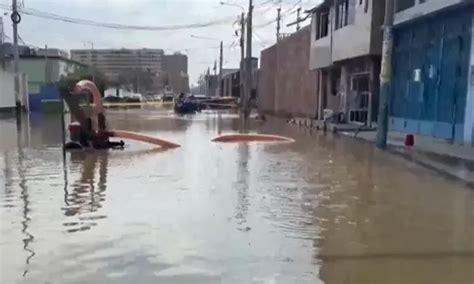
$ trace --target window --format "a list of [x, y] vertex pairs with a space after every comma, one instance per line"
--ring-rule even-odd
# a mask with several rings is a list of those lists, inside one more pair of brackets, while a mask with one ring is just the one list
[[396, 12], [399, 12], [410, 8], [414, 6], [415, 4], [415, 0], [396, 0]]
[[316, 40], [328, 36], [329, 28], [329, 11], [325, 11], [323, 12], [319, 12], [316, 16]]
[[352, 19], [354, 14], [355, 14], [355, 10], [354, 7], [356, 2], [355, 1], [347, 0], [337, 0], [336, 3], [335, 9], [336, 15], [335, 28], [336, 30], [346, 26], [351, 23], [350, 18]]

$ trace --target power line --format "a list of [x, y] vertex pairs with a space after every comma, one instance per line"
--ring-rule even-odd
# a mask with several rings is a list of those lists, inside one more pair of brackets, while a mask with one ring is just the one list
[[[256, 28], [262, 28], [270, 25], [276, 22], [277, 21], [276, 19], [272, 19], [272, 20], [253, 26]], [[282, 19], [292, 11], [296, 6], [296, 5], [291, 8], [285, 11], [281, 14], [281, 19]]]
[[[68, 17], [66, 16], [46, 12], [35, 9], [29, 8], [23, 8], [18, 10], [22, 14], [52, 20], [60, 21], [73, 24], [92, 26], [96, 27], [120, 30], [131, 30], [154, 31], [168, 31], [183, 30], [197, 28], [201, 28], [220, 25], [233, 22], [235, 17], [229, 17], [207, 22], [187, 24], [173, 25], [157, 26], [153, 26], [145, 25], [147, 26], [130, 25], [114, 23], [101, 22], [84, 19]], [[0, 9], [9, 10], [11, 9], [9, 5], [4, 4], [0, 4]]]

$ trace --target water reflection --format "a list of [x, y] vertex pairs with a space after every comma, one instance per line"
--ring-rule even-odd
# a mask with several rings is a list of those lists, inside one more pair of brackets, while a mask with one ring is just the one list
[[[25, 165], [24, 160], [25, 158], [23, 146], [24, 133], [23, 129], [26, 129], [26, 132], [29, 133], [29, 124], [25, 128], [22, 124], [22, 120], [18, 120], [17, 123], [17, 157], [18, 161], [17, 164], [18, 168], [17, 169], [19, 180], [19, 186], [21, 190], [20, 197], [23, 203], [22, 210], [22, 232], [25, 237], [23, 239], [23, 249], [27, 252], [27, 256], [25, 262], [25, 268], [23, 274], [23, 278], [27, 275], [30, 262], [32, 258], [36, 255], [35, 251], [31, 247], [31, 245], [34, 240], [34, 235], [30, 232], [29, 227], [31, 220], [30, 213], [31, 209], [30, 208], [29, 191], [26, 180], [27, 173], [26, 172], [27, 168]], [[29, 135], [25, 136], [29, 138]]]
[[239, 230], [244, 231], [250, 230], [250, 227], [245, 227], [244, 225], [247, 221], [246, 221], [249, 204], [248, 196], [249, 184], [249, 161], [250, 163], [249, 145], [246, 143], [239, 143], [237, 146], [238, 155], [237, 166], [237, 179], [233, 187], [237, 193], [237, 204], [235, 217], [239, 226]]
[[[67, 227], [67, 232], [73, 233], [74, 232], [90, 230], [92, 226], [98, 225], [94, 222], [90, 221], [105, 218], [105, 216], [82, 216], [87, 214], [97, 212], [102, 206], [102, 204], [105, 200], [105, 194], [107, 181], [108, 161], [109, 151], [79, 151], [77, 152], [72, 152], [70, 156], [72, 165], [77, 165], [81, 170], [79, 179], [75, 182], [71, 184], [70, 189], [66, 189], [64, 198], [66, 206], [64, 209], [65, 216], [72, 217], [79, 215], [79, 221], [65, 222], [63, 225]], [[65, 184], [68, 184], [67, 179]]]

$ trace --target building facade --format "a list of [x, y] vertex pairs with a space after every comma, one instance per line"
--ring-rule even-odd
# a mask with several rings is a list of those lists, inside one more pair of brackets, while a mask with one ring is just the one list
[[223, 69], [222, 82], [221, 81], [222, 94], [220, 94], [224, 97], [240, 97], [240, 70], [238, 69]]
[[[59, 81], [64, 76], [73, 73], [80, 68], [84, 68], [86, 66], [78, 62], [64, 57], [55, 56], [34, 56], [24, 55], [20, 57], [20, 72], [26, 74], [28, 81], [28, 91], [31, 95], [39, 92], [42, 85], [49, 83], [54, 83]], [[6, 70], [13, 73], [13, 60], [10, 56], [6, 62]]]
[[138, 74], [142, 72], [148, 73], [157, 78], [162, 71], [164, 51], [161, 49], [78, 49], [76, 50], [71, 50], [71, 58], [84, 64], [92, 66], [104, 74], [110, 81], [119, 81], [119, 76], [125, 76], [132, 71]]
[[318, 107], [318, 92], [317, 71], [311, 71], [309, 67], [311, 31], [311, 27], [307, 26], [297, 32], [280, 39], [276, 44], [266, 49], [261, 52], [261, 66], [260, 70], [258, 104], [259, 108], [262, 112], [288, 117], [300, 117], [315, 118]]
[[435, 137], [454, 141], [472, 143], [474, 139], [474, 46], [473, 38], [474, 2], [467, 0], [439, 0], [435, 1], [417, 0], [396, 0], [395, 16], [392, 83], [392, 91], [390, 105], [390, 128], [394, 130]]
[[382, 27], [384, 15], [384, 1], [368, 0], [326, 0], [311, 10], [312, 16], [309, 66], [310, 70], [318, 70], [319, 91], [319, 98], [317, 115], [319, 119], [323, 118], [324, 109], [330, 109], [346, 122], [359, 124], [370, 125], [377, 119], [380, 65], [382, 46]]
[[[85, 65], [67, 58], [56, 56], [49, 56], [24, 55], [20, 56], [19, 66], [20, 72], [26, 74], [28, 81], [28, 91], [31, 95], [39, 92], [42, 85], [49, 83], [54, 83], [59, 81], [64, 76], [73, 73], [80, 68], [86, 67]], [[10, 56], [6, 62], [6, 70], [13, 73], [13, 60]]]
[[175, 94], [184, 93], [188, 93], [189, 91], [188, 61], [187, 55], [176, 53], [171, 55], [164, 55], [163, 59], [162, 70], [163, 73], [166, 78], [166, 85], [172, 89]]

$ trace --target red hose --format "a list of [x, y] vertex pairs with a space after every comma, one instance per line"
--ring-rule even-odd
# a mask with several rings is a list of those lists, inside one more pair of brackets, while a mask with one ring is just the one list
[[114, 137], [118, 138], [129, 139], [144, 142], [152, 144], [157, 145], [163, 148], [176, 148], [180, 147], [180, 145], [164, 140], [154, 137], [134, 132], [119, 130], [111, 130], [107, 132], [109, 136], [110, 137]]
[[294, 142], [294, 140], [290, 138], [281, 136], [274, 135], [256, 134], [226, 134], [212, 139], [213, 142]]

